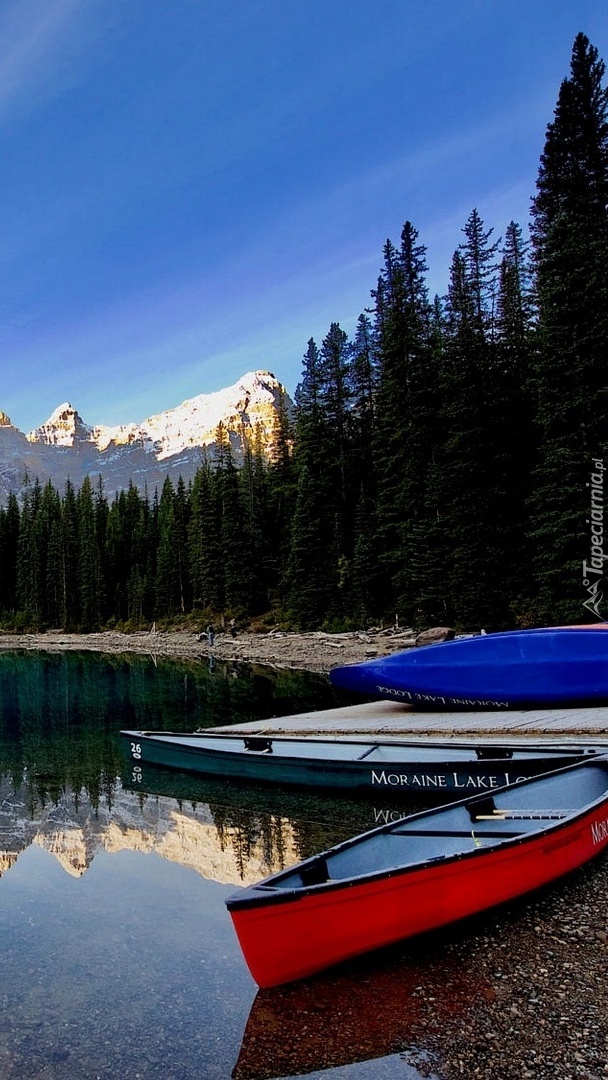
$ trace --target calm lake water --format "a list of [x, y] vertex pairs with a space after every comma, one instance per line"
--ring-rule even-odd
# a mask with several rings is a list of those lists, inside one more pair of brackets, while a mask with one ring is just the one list
[[242, 958], [223, 899], [236, 888], [377, 823], [392, 809], [367, 803], [242, 787], [150, 769], [134, 773], [121, 756], [118, 732], [122, 727], [184, 730], [329, 707], [342, 701], [325, 677], [239, 665], [195, 665], [137, 657], [15, 652], [0, 655], [0, 1077], [53, 1080], [230, 1078], [252, 1080], [272, 1077], [419, 1078], [416, 1062], [428, 1064], [424, 1044], [425, 980], [433, 978], [433, 1001], [445, 993], [445, 1008], [454, 1009], [450, 984], [466, 981], [456, 956], [394, 950], [291, 987], [258, 993]]

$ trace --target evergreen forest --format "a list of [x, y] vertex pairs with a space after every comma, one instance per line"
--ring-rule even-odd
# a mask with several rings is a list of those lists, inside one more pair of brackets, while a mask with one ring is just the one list
[[322, 341], [307, 342], [293, 414], [285, 407], [278, 415], [269, 453], [258, 436], [244, 445], [243, 463], [236, 466], [228, 435], [219, 425], [216, 450], [190, 483], [165, 481], [161, 491], [141, 493], [133, 485], [110, 501], [87, 479], [78, 491], [68, 482], [63, 492], [31, 482], [20, 500], [14, 494], [0, 511], [0, 626], [10, 630], [132, 628], [231, 618], [261, 626], [338, 630], [392, 622], [420, 627], [441, 623], [468, 630], [594, 621], [604, 618], [603, 481], [608, 455], [608, 104], [604, 63], [585, 35], [580, 32], [547, 129], [528, 224], [510, 223], [501, 239], [473, 208], [451, 259], [447, 296], [429, 295], [425, 246], [413, 223], [406, 220], [399, 238], [385, 241], [380, 273], [351, 338], [335, 321]]

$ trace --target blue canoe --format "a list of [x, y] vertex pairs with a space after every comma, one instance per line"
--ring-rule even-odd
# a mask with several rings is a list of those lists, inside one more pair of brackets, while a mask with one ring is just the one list
[[608, 632], [604, 632], [605, 623], [592, 627], [560, 627], [496, 633], [419, 647], [378, 659], [331, 669], [330, 678], [333, 685], [371, 697], [395, 700], [421, 708], [438, 709], [499, 709], [608, 704]]

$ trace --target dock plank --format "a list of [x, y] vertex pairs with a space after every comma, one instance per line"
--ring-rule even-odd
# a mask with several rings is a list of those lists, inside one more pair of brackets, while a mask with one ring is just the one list
[[445, 738], [467, 738], [479, 736], [490, 738], [520, 737], [524, 740], [531, 736], [549, 741], [563, 741], [569, 737], [584, 738], [602, 743], [608, 741], [608, 707], [470, 711], [428, 711], [388, 701], [377, 701], [242, 724], [213, 728], [219, 732], [243, 732], [273, 734], [346, 735], [381, 735], [385, 737], [431, 736]]

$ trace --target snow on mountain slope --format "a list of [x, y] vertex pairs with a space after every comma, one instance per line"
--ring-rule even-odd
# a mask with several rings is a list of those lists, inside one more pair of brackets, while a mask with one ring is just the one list
[[170, 457], [190, 447], [207, 446], [213, 443], [220, 420], [228, 430], [234, 432], [252, 432], [259, 422], [264, 434], [269, 437], [278, 405], [284, 389], [271, 373], [264, 371], [247, 373], [235, 385], [210, 394], [202, 394], [185, 401], [181, 405], [150, 417], [138, 424], [133, 423], [114, 427], [98, 426], [92, 429], [92, 437], [100, 450], [106, 449], [111, 442], [120, 445], [141, 441], [153, 443], [159, 460]]
[[270, 434], [275, 413], [284, 389], [271, 373], [264, 371], [246, 373], [235, 385], [210, 394], [201, 394], [184, 402], [180, 405], [148, 418], [139, 423], [133, 422], [115, 426], [98, 425], [93, 427], [87, 426], [72, 405], [66, 402], [59, 406], [44, 424], [27, 435], [29, 442], [60, 446], [72, 446], [84, 442], [93, 442], [101, 452], [112, 442], [117, 446], [149, 442], [159, 458], [169, 457], [189, 447], [209, 445], [213, 442], [220, 421], [231, 431], [253, 431], [259, 422], [264, 432]]
[[88, 475], [95, 483], [100, 479], [108, 498], [130, 485], [153, 492], [169, 475], [175, 482], [180, 476], [186, 481], [193, 477], [207, 452], [213, 457], [218, 425], [221, 421], [228, 434], [236, 463], [240, 462], [246, 441], [260, 431], [263, 447], [271, 446], [277, 413], [282, 405], [290, 412], [292, 404], [284, 388], [269, 371], [254, 371], [246, 374], [234, 385], [213, 393], [199, 395], [145, 420], [111, 427], [86, 423], [72, 404], [64, 402], [56, 408], [47, 421], [26, 436], [13, 426], [8, 416], [0, 411], [0, 503], [5, 503], [10, 492], [20, 493], [35, 477], [43, 484], [49, 481], [61, 492], [68, 477], [77, 488]]

